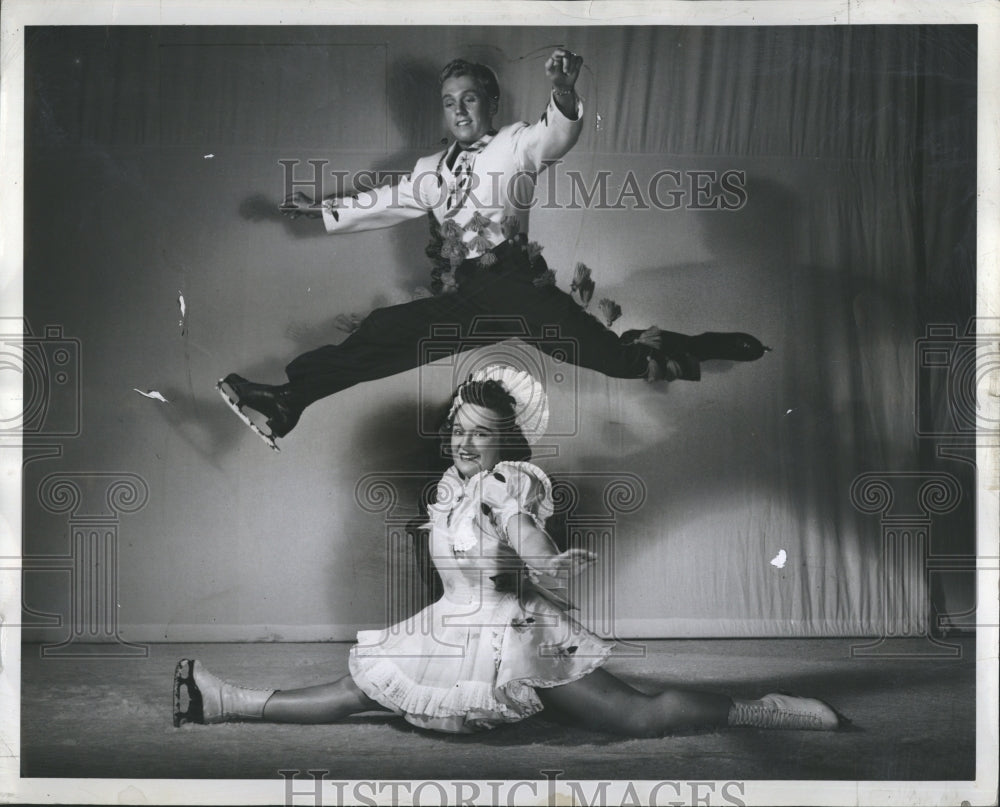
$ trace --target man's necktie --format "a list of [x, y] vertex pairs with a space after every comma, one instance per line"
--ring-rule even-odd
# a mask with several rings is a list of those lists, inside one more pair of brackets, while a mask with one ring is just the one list
[[472, 171], [475, 155], [484, 149], [493, 138], [493, 133], [488, 133], [470, 145], [463, 148], [457, 155], [452, 171], [455, 179], [454, 188], [448, 199], [447, 207], [448, 215], [454, 215], [464, 202], [472, 185]]

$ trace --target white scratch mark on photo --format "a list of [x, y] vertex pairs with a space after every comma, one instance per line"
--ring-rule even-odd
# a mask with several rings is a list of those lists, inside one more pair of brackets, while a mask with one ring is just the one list
[[133, 388], [136, 392], [145, 397], [166, 403], [170, 403], [161, 393], [155, 390], [149, 390], [145, 392], [137, 388]]

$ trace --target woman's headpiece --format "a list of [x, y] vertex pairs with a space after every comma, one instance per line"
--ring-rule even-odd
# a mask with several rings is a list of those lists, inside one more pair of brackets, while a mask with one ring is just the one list
[[[514, 412], [515, 422], [529, 444], [535, 444], [546, 431], [549, 419], [549, 413], [547, 395], [541, 384], [528, 372], [516, 369], [508, 365], [494, 364], [479, 369], [470, 374], [466, 382], [481, 382], [490, 380], [498, 382], [515, 401]], [[458, 389], [449, 412], [449, 419], [453, 418], [460, 405], [465, 402], [462, 396], [463, 383]]]

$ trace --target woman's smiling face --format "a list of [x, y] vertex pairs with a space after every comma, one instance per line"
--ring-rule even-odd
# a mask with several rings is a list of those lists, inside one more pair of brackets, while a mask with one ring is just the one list
[[491, 409], [474, 404], [462, 403], [454, 415], [451, 435], [450, 446], [455, 467], [464, 478], [469, 478], [482, 471], [492, 469], [500, 459], [502, 418]]

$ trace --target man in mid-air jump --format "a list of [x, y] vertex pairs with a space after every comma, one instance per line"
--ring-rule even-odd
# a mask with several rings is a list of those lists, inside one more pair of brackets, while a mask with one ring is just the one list
[[[314, 200], [297, 191], [280, 206], [285, 216], [320, 218], [330, 234], [386, 227], [421, 216], [430, 216], [433, 237], [428, 252], [437, 262], [431, 286], [436, 295], [372, 311], [343, 343], [321, 347], [295, 358], [286, 368], [287, 384], [261, 385], [231, 373], [219, 382], [220, 393], [235, 412], [274, 449], [275, 439], [289, 434], [309, 404], [358, 383], [378, 379], [418, 366], [422, 360], [418, 346], [436, 326], [451, 325], [467, 336], [476, 317], [514, 317], [527, 325], [534, 344], [544, 352], [548, 347], [542, 332], [560, 334], [552, 349], [572, 339], [576, 347], [574, 362], [612, 377], [654, 380], [699, 380], [701, 361], [712, 359], [755, 360], [766, 350], [756, 338], [742, 333], [706, 333], [692, 337], [654, 328], [617, 335], [581, 308], [571, 296], [555, 287], [542, 257], [527, 240], [528, 217], [538, 173], [572, 149], [583, 128], [583, 105], [575, 90], [583, 58], [560, 47], [545, 62], [545, 73], [552, 86], [550, 101], [538, 121], [493, 128], [500, 95], [497, 79], [490, 67], [461, 60], [451, 61], [440, 74], [444, 122], [454, 141], [443, 151], [418, 160], [412, 172], [395, 184], [360, 193]], [[484, 343], [483, 335], [476, 333], [476, 344]]]

